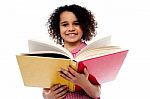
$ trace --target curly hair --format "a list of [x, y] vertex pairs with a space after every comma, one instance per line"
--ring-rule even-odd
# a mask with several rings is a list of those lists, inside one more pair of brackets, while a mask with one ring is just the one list
[[94, 16], [91, 12], [91, 11], [88, 10], [84, 7], [82, 7], [78, 5], [72, 4], [73, 5], [69, 5], [61, 6], [54, 10], [54, 11], [50, 16], [47, 23], [48, 27], [48, 32], [54, 41], [59, 44], [63, 44], [63, 40], [60, 34], [60, 25], [59, 27], [60, 19], [60, 14], [65, 11], [68, 11], [74, 13], [77, 18], [77, 19], [80, 24], [81, 28], [83, 32], [82, 38], [81, 39], [85, 41], [88, 41], [92, 39], [92, 36], [93, 38], [96, 34], [96, 30], [95, 30], [97, 27], [97, 23], [94, 18]]

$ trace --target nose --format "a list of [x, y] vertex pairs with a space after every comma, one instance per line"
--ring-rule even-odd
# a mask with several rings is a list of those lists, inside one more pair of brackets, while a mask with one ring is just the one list
[[75, 29], [76, 28], [72, 25], [69, 25], [68, 30], [70, 31], [74, 31]]

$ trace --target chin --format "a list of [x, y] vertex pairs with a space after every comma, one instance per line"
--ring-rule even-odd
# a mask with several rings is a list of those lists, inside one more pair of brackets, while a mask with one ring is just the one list
[[73, 43], [79, 42], [79, 40], [69, 40], [66, 42]]

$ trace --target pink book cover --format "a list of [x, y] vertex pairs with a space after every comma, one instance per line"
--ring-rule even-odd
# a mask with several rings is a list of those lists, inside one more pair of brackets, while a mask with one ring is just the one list
[[[84, 68], [88, 68], [87, 69], [89, 73], [90, 74], [88, 80], [89, 78], [90, 82], [96, 85], [107, 82], [114, 80], [115, 80], [116, 77], [121, 67], [126, 56], [128, 52], [128, 50], [123, 50], [125, 51], [122, 51], [106, 55], [90, 59], [79, 62], [78, 67], [78, 71], [79, 73], [83, 73]], [[80, 87], [76, 85], [75, 89], [78, 90], [80, 89]]]

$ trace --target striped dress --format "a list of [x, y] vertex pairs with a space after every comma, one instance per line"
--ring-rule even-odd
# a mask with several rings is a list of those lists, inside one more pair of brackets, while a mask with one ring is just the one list
[[[87, 95], [84, 91], [79, 91], [81, 92], [68, 92], [65, 98], [66, 99], [93, 99]], [[80, 46], [71, 51], [71, 52], [74, 58], [75, 56], [76, 58], [76, 54], [83, 48], [87, 45], [85, 42], [82, 42]], [[96, 98], [99, 99], [101, 98]]]

